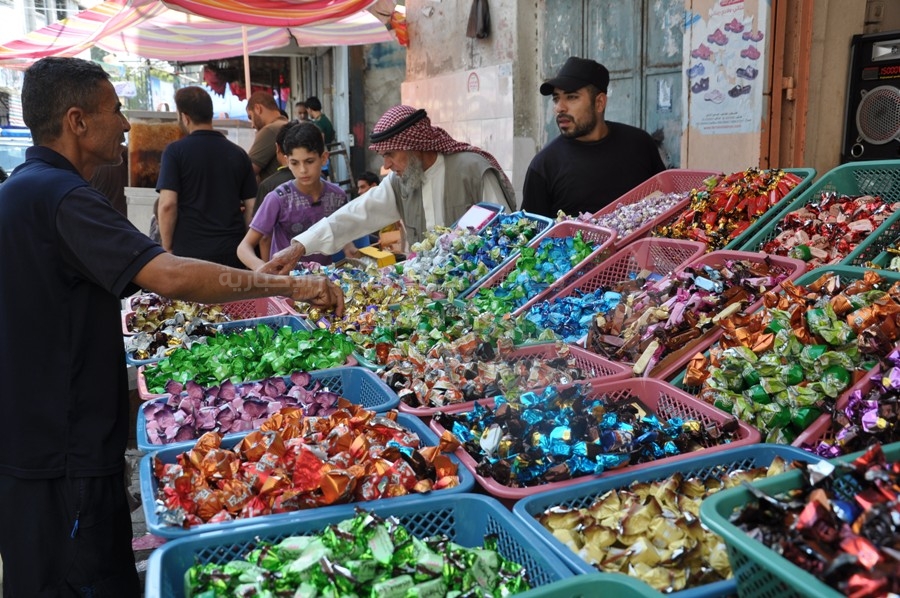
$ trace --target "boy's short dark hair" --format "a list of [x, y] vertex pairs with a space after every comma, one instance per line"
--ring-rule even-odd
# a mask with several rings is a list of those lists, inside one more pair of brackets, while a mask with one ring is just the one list
[[283, 154], [288, 154], [285, 151], [285, 145], [284, 143], [288, 132], [300, 123], [295, 121], [294, 122], [290, 122], [282, 126], [278, 131], [276, 135], [275, 141], [278, 148]]
[[309, 109], [316, 111], [322, 111], [322, 106], [321, 102], [318, 97], [314, 96], [310, 96], [310, 97], [306, 99], [305, 103]]
[[324, 139], [321, 130], [314, 124], [310, 122], [297, 123], [287, 131], [284, 141], [283, 148], [285, 155], [290, 156], [294, 149], [299, 148], [321, 155], [325, 152], [325, 148]]
[[363, 180], [372, 186], [376, 186], [380, 183], [380, 179], [378, 175], [370, 171], [365, 171], [355, 178], [358, 181]]

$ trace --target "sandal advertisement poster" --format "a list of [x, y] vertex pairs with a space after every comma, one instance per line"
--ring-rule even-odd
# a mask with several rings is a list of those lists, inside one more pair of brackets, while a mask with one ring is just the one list
[[763, 102], [763, 76], [769, 3], [765, 1], [714, 0], [693, 3], [691, 11], [686, 12], [684, 43], [689, 46], [690, 60], [685, 68], [686, 86], [688, 96], [687, 125], [704, 134], [752, 133], [760, 131]]

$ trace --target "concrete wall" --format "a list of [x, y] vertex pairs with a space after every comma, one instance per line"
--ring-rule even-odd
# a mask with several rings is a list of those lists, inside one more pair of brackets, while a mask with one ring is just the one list
[[[368, 137], [377, 121], [384, 112], [391, 107], [401, 103], [400, 89], [406, 75], [407, 49], [394, 42], [366, 46], [364, 55], [365, 63], [364, 79], [365, 99], [365, 130], [362, 136], [354, 131], [355, 143], [367, 149], [369, 141]], [[355, 175], [367, 169], [378, 174], [383, 162], [376, 153], [366, 150], [366, 159], [363, 165], [354, 164]]]

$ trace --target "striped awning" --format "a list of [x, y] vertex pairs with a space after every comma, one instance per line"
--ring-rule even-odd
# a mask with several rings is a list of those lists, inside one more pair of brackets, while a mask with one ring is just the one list
[[[243, 30], [247, 32], [247, 49], [249, 53], [275, 49], [288, 45], [292, 37], [301, 47], [355, 45], [391, 41], [393, 37], [378, 19], [365, 10], [374, 0], [318, 0], [268, 1], [244, 0], [240, 2], [199, 0], [162, 3], [157, 0], [108, 0], [74, 16], [32, 32], [22, 38], [0, 44], [0, 66], [26, 66], [35, 60], [47, 56], [74, 56], [96, 45], [111, 52], [124, 52], [144, 58], [174, 61], [202, 61], [241, 55]], [[236, 7], [255, 4], [257, 10], [241, 24], [212, 19], [185, 12], [186, 5], [211, 5], [220, 17], [236, 17]], [[250, 24], [263, 5], [274, 14], [269, 15], [270, 22], [306, 22], [302, 25], [283, 26]], [[326, 6], [334, 8], [333, 12], [325, 11]], [[169, 8], [167, 4], [185, 5]], [[346, 15], [352, 5], [356, 10]]]

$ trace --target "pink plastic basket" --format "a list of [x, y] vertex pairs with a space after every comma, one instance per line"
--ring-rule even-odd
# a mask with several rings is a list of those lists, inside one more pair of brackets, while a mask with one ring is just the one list
[[[612, 247], [616, 237], [616, 232], [610, 229], [576, 221], [565, 221], [556, 224], [538, 238], [531, 241], [528, 246], [536, 249], [545, 238], [562, 238], [573, 237], [580, 232], [584, 241], [593, 245], [595, 249], [583, 260], [572, 268], [567, 276], [582, 273], [592, 263], [603, 257]], [[515, 268], [520, 254], [516, 254], [513, 258], [503, 265], [482, 283], [470, 291], [465, 297], [470, 298], [474, 296], [482, 289], [489, 289], [499, 286]], [[517, 315], [527, 310], [530, 305], [544, 298], [553, 291], [555, 283], [532, 298], [512, 313]]]
[[[626, 366], [606, 359], [580, 347], [569, 344], [568, 348], [574, 360], [575, 364], [585, 374], [585, 381], [601, 379], [607, 381], [626, 379], [631, 377], [631, 369]], [[505, 358], [509, 361], [517, 361], [527, 358], [539, 358], [545, 360], [550, 360], [560, 356], [556, 343], [542, 343], [523, 346], [518, 348]], [[437, 407], [414, 407], [406, 404], [401, 401], [399, 411], [426, 418], [430, 417], [438, 412], [462, 409], [472, 406], [474, 402], [470, 401]], [[493, 399], [483, 399], [482, 402]]]
[[609, 258], [582, 275], [570, 274], [558, 280], [559, 290], [554, 294], [554, 298], [566, 297], [577, 291], [589, 293], [602, 287], [627, 280], [644, 270], [663, 275], [668, 275], [683, 265], [706, 253], [706, 245], [700, 242], [659, 238], [643, 238], [619, 250]]
[[[806, 263], [801, 260], [791, 258], [744, 251], [717, 250], [693, 260], [678, 270], [679, 272], [689, 267], [694, 268], [705, 266], [717, 267], [730, 260], [758, 263], [768, 260], [773, 274], [787, 274], [787, 280], [793, 281], [805, 272]], [[656, 365], [649, 375], [654, 378], [665, 380], [685, 367], [695, 353], [704, 351], [722, 336], [722, 329], [717, 326], [706, 334], [688, 343], [682, 348], [669, 354]], [[747, 314], [754, 313], [764, 303], [761, 295], [756, 302], [744, 308], [743, 312]], [[781, 288], [779, 284], [770, 290], [777, 292]]]
[[[223, 312], [228, 315], [231, 321], [236, 321], [271, 316], [288, 315], [288, 311], [280, 297], [271, 297], [230, 302], [222, 304]], [[135, 310], [122, 311], [122, 321], [123, 335], [134, 335], [135, 331], [128, 328], [128, 323]]]
[[[705, 180], [712, 176], [720, 175], [721, 173], [713, 171], [678, 169], [672, 169], [660, 172], [637, 186], [595, 213], [594, 217], [604, 216], [614, 212], [622, 206], [635, 204], [655, 192], [670, 193], [687, 193], [696, 188], [702, 187]], [[657, 225], [668, 221], [685, 209], [690, 204], [690, 198], [685, 196], [685, 199], [657, 217], [648, 221], [634, 232], [616, 239], [615, 248], [622, 248], [636, 240], [647, 236], [652, 229]]]
[[[643, 378], [593, 383], [588, 397], [594, 398], [606, 395], [608, 401], [614, 402], [626, 400], [630, 395], [640, 399], [643, 405], [663, 419], [680, 418], [687, 420], [699, 420], [705, 426], [721, 424], [735, 420], [732, 416], [664, 382], [652, 379]], [[475, 475], [477, 482], [491, 495], [500, 498], [517, 500], [547, 490], [565, 487], [604, 476], [639, 470], [665, 463], [670, 463], [696, 457], [700, 451], [679, 455], [609, 471], [599, 475], [592, 475], [530, 487], [516, 488], [503, 485], [491, 478], [485, 478], [476, 472], [477, 464], [461, 446], [455, 453], [461, 463]], [[702, 449], [703, 454], [707, 454], [759, 442], [760, 434], [756, 429], [743, 422], [738, 422], [737, 439], [727, 444], [712, 445]], [[459, 413], [472, 410], [473, 406], [460, 405], [446, 413]], [[433, 419], [430, 426], [440, 436], [446, 430]], [[494, 400], [483, 403], [493, 409]]]

